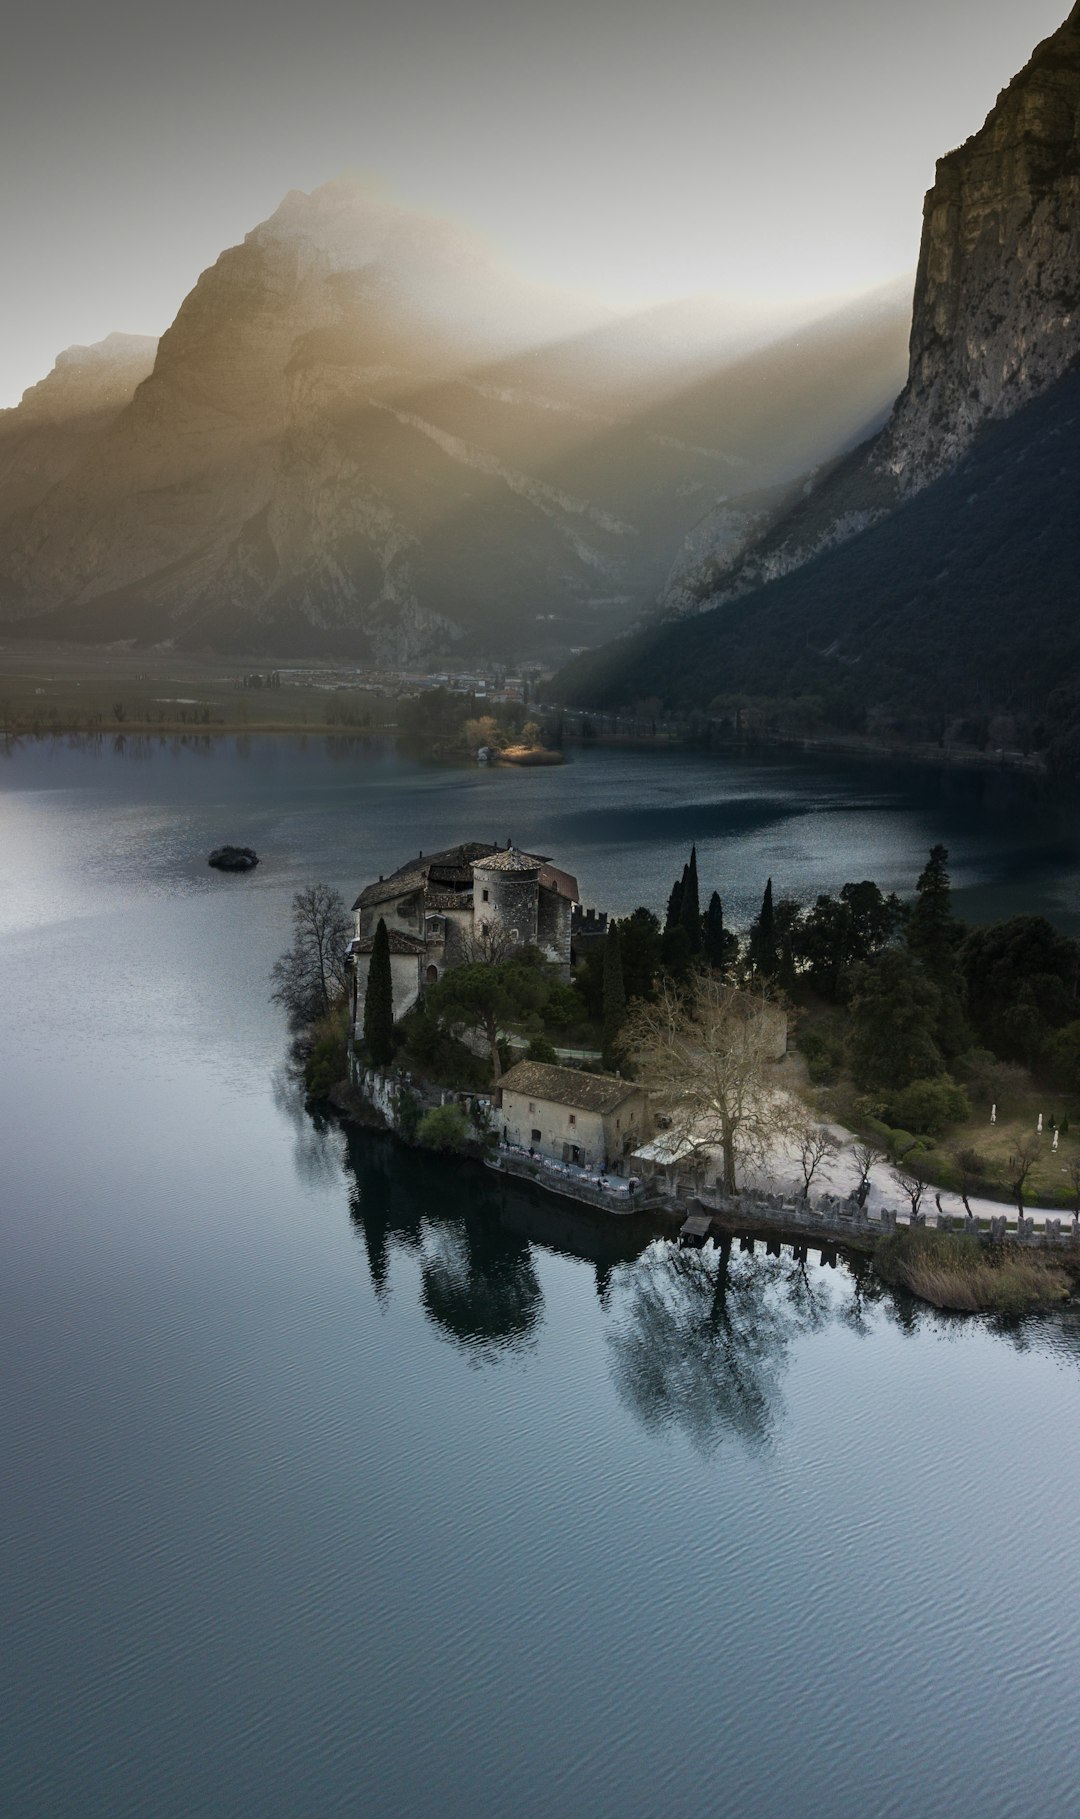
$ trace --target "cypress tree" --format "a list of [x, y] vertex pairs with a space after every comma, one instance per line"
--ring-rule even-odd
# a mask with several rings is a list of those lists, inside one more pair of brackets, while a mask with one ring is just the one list
[[681, 905], [688, 867], [684, 867], [682, 878], [675, 881], [670, 894], [667, 906], [664, 929], [665, 933], [679, 925], [681, 918]]
[[605, 939], [603, 953], [603, 1005], [602, 1042], [605, 1063], [610, 1066], [616, 1063], [615, 1045], [618, 1032], [624, 1020], [626, 1003], [620, 936], [618, 922], [610, 922]]
[[775, 973], [777, 964], [777, 947], [771, 876], [767, 881], [759, 916], [751, 931], [749, 945], [749, 953], [752, 965], [758, 971], [770, 977]]
[[384, 919], [380, 916], [375, 932], [365, 995], [363, 1029], [364, 1045], [370, 1062], [379, 1067], [387, 1065], [393, 1056], [393, 991], [389, 939]]
[[724, 968], [726, 957], [726, 939], [723, 920], [722, 902], [717, 891], [712, 892], [706, 914], [704, 944], [706, 957], [710, 965], [719, 970]]
[[964, 1015], [964, 985], [958, 958], [958, 948], [964, 932], [952, 909], [950, 880], [947, 868], [948, 851], [942, 844], [936, 844], [931, 850], [928, 861], [916, 883], [916, 901], [907, 925], [907, 944], [940, 994], [941, 1003], [936, 1032], [938, 1042], [947, 1059], [953, 1058], [968, 1046], [969, 1038]]
[[680, 904], [680, 922], [686, 931], [691, 953], [699, 953], [702, 943], [701, 919], [696, 849], [696, 843], [692, 848], [685, 874]]

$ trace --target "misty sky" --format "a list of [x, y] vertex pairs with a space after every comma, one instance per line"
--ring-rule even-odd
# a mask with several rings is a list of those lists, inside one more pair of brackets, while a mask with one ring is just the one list
[[347, 169], [376, 173], [399, 195], [478, 225], [520, 270], [629, 304], [706, 289], [781, 297], [860, 291], [915, 265], [922, 198], [937, 157], [978, 127], [999, 90], [1069, 10], [1063, 0], [725, 0], [384, 0], [384, 4], [192, 0], [163, 7], [150, 0], [44, 0], [10, 17], [0, 69], [0, 203], [4, 233], [0, 403], [13, 402], [65, 346], [119, 330], [161, 333], [201, 269], [273, 209], [288, 188], [310, 189]]

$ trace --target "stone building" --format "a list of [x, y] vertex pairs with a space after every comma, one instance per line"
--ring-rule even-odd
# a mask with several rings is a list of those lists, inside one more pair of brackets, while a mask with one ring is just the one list
[[597, 1074], [522, 1060], [503, 1075], [499, 1091], [499, 1125], [504, 1141], [546, 1159], [619, 1173], [626, 1172], [626, 1158], [649, 1137], [652, 1126], [647, 1093], [633, 1083], [617, 1076]]
[[360, 1028], [374, 934], [380, 917], [385, 922], [390, 943], [395, 1019], [400, 1018], [416, 1004], [426, 985], [435, 983], [448, 969], [469, 960], [504, 957], [527, 946], [536, 946], [569, 980], [571, 919], [578, 896], [577, 880], [542, 856], [525, 853], [509, 844], [504, 848], [475, 841], [414, 858], [393, 873], [365, 887], [354, 902], [355, 934], [349, 949], [355, 980], [355, 1019]]

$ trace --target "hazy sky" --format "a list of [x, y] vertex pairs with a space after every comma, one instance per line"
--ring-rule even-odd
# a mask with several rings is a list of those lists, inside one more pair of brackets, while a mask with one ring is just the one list
[[60, 348], [119, 330], [162, 332], [201, 269], [272, 210], [288, 188], [310, 189], [348, 168], [378, 173], [400, 197], [460, 216], [487, 233], [525, 272], [631, 303], [705, 289], [780, 296], [861, 290], [914, 266], [922, 200], [937, 157], [978, 127], [999, 90], [1070, 9], [1065, 0], [704, 0], [384, 0], [378, 5], [329, 0], [276, 1], [37, 0], [9, 21], [0, 71], [0, 202], [4, 240], [0, 404], [46, 372]]

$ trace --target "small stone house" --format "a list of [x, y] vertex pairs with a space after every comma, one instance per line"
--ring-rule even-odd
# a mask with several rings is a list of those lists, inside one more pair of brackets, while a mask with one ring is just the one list
[[647, 1093], [632, 1082], [613, 1075], [599, 1074], [522, 1060], [502, 1077], [499, 1098], [499, 1125], [504, 1141], [545, 1159], [619, 1173], [625, 1172], [625, 1160], [649, 1135], [652, 1128]]

